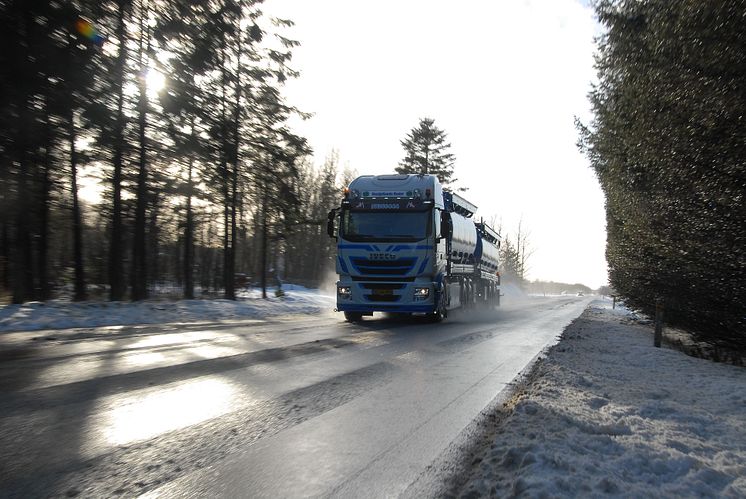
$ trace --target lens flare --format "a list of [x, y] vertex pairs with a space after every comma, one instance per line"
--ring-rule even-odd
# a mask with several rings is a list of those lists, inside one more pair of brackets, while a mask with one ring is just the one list
[[75, 31], [81, 36], [87, 39], [95, 44], [95, 45], [100, 46], [104, 43], [105, 39], [96, 29], [92, 22], [87, 19], [81, 17], [76, 20], [75, 25]]

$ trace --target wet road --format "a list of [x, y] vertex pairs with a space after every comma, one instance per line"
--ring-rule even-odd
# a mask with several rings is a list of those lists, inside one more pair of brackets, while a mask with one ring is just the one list
[[64, 496], [237, 497], [334, 496], [341, 497], [402, 495], [449, 446], [459, 434], [569, 322], [580, 314], [590, 299], [582, 297], [535, 298], [505, 306], [493, 313], [455, 313], [444, 323], [435, 325], [416, 320], [398, 321], [376, 317], [355, 325], [344, 323], [339, 314], [234, 323], [151, 326], [3, 334], [0, 341], [0, 497]]

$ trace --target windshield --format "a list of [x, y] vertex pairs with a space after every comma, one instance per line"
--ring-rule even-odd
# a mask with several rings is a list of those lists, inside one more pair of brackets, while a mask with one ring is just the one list
[[355, 212], [345, 209], [342, 216], [342, 236], [346, 239], [352, 241], [405, 241], [412, 242], [424, 239], [431, 234], [431, 211], [408, 212], [374, 211]]

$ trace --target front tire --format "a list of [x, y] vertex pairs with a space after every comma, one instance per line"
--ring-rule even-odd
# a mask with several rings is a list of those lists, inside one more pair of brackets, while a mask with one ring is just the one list
[[437, 309], [428, 316], [431, 321], [437, 323], [442, 322], [447, 316], [447, 303], [446, 286], [443, 286], [442, 290], [439, 294], [438, 305]]
[[362, 321], [362, 313], [358, 312], [351, 312], [345, 311], [344, 314], [345, 318], [347, 322], [351, 322], [353, 323]]

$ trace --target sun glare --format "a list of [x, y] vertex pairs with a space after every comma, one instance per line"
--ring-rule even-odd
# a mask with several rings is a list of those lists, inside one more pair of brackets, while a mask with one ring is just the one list
[[156, 94], [162, 90], [165, 86], [165, 76], [161, 73], [153, 68], [149, 68], [146, 75], [146, 83], [148, 94]]
[[123, 445], [136, 441], [145, 440], [166, 432], [187, 427], [226, 413], [230, 410], [232, 401], [236, 395], [236, 391], [230, 383], [214, 378], [184, 384], [174, 388], [147, 394], [134, 401], [114, 408], [106, 417], [104, 432], [109, 442], [118, 445]]

